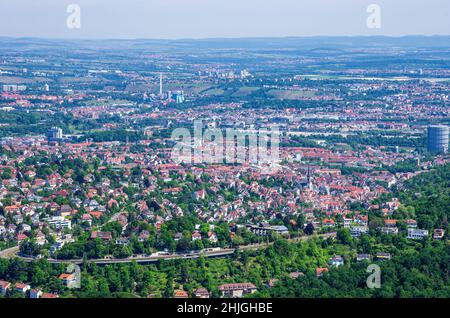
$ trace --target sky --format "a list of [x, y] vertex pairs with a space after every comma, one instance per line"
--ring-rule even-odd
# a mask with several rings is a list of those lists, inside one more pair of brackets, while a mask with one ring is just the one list
[[[261, 37], [309, 36], [387, 35], [391, 36], [414, 35], [450, 35], [450, 0], [444, 0], [0, 0], [0, 36], [17, 37], [72, 38], [119, 38], [123, 39], [144, 38], [159, 39]], [[367, 9], [370, 4], [377, 4], [380, 9], [380, 28], [369, 28], [366, 23], [369, 16]], [[69, 4], [77, 4], [80, 9], [80, 19], [72, 20], [71, 29], [67, 25], [67, 20], [70, 14], [66, 11]], [[73, 21], [80, 21], [79, 28], [74, 27]]]

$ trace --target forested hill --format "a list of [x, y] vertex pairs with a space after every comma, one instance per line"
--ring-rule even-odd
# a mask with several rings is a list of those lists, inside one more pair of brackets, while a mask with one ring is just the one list
[[444, 228], [448, 234], [449, 226], [448, 220], [450, 217], [450, 164], [435, 168], [432, 172], [424, 173], [417, 176], [408, 181], [404, 186], [404, 190], [398, 194], [401, 201], [404, 205], [413, 206], [419, 226], [430, 230], [434, 228]]

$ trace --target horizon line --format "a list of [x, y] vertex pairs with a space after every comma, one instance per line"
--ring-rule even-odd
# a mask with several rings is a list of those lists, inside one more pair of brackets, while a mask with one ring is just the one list
[[106, 37], [102, 38], [90, 37], [51, 37], [29, 36], [8, 36], [0, 35], [0, 39], [13, 39], [20, 40], [29, 39], [52, 40], [61, 40], [68, 41], [72, 40], [77, 41], [194, 41], [217, 40], [235, 40], [258, 39], [302, 39], [325, 38], [385, 38], [398, 39], [411, 37], [432, 38], [441, 38], [450, 37], [450, 34], [433, 34], [429, 35], [425, 34], [392, 35], [391, 35], [362, 35], [311, 35], [289, 36], [250, 36], [236, 37], [232, 36], [228, 37], [227, 36], [215, 37], [201, 37], [197, 38], [193, 37], [167, 38], [112, 38]]

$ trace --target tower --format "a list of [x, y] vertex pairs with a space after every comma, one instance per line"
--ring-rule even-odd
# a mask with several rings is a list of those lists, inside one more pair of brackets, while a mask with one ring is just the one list
[[314, 187], [312, 181], [310, 169], [310, 167], [308, 164], [307, 177], [307, 187], [309, 190], [313, 190]]
[[162, 99], [163, 95], [163, 74], [161, 71], [160, 76], [160, 82], [159, 95]]
[[434, 125], [428, 127], [428, 139], [427, 148], [429, 152], [437, 154], [442, 153], [448, 153], [449, 135], [449, 127], [444, 125]]

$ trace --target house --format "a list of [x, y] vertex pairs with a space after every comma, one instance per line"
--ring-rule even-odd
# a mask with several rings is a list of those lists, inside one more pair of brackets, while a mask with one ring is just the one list
[[290, 274], [289, 272], [289, 277], [292, 279], [296, 279], [300, 276], [304, 276], [304, 273], [300, 272], [291, 272]]
[[338, 267], [344, 265], [344, 261], [342, 257], [338, 255], [336, 256], [335, 256], [329, 260], [330, 267], [331, 266]]
[[396, 227], [397, 221], [398, 220], [392, 219], [385, 219], [384, 222], [384, 226], [387, 227]]
[[211, 243], [217, 243], [218, 241], [217, 235], [213, 232], [209, 231], [211, 232], [208, 232], [208, 238]]
[[188, 298], [188, 293], [186, 291], [182, 290], [175, 290], [174, 293], [173, 297], [176, 298]]
[[381, 232], [384, 234], [398, 234], [398, 228], [394, 226], [395, 227], [390, 226], [388, 227], [386, 226], [381, 228]]
[[31, 289], [29, 298], [34, 298], [32, 299], [40, 298], [42, 295], [42, 291], [37, 289]]
[[424, 230], [413, 228], [408, 228], [408, 232], [407, 237], [409, 239], [420, 240], [425, 238], [428, 237], [428, 230]]
[[182, 237], [183, 239], [183, 234], [181, 233], [176, 233], [174, 236], [174, 240], [177, 241], [179, 241]]
[[66, 228], [71, 229], [71, 227], [72, 225], [70, 220], [68, 220], [61, 216], [56, 216], [49, 218], [46, 220], [47, 222], [50, 226], [54, 226], [57, 229], [64, 229]]
[[207, 289], [203, 288], [199, 288], [195, 290], [194, 295], [195, 298], [210, 298], [210, 294]]
[[350, 228], [353, 222], [353, 219], [351, 218], [343, 218], [343, 224], [344, 228]]
[[23, 223], [22, 222], [21, 226], [20, 226], [23, 232], [30, 232], [31, 230], [31, 226], [27, 224]]
[[205, 199], [206, 195], [206, 191], [203, 189], [200, 190], [195, 192], [194, 191], [193, 197], [196, 201], [201, 200]]
[[27, 291], [31, 289], [31, 286], [26, 284], [20, 283], [16, 283], [15, 286], [15, 291], [25, 294]]
[[76, 275], [72, 273], [68, 274], [66, 273], [64, 273], [60, 275], [59, 278], [67, 288], [76, 288], [77, 286], [77, 280]]
[[231, 284], [224, 284], [219, 286], [219, 290], [222, 294], [222, 297], [231, 298], [239, 298], [244, 296], [244, 295], [256, 293], [257, 289], [255, 285], [251, 283], [233, 283]]
[[202, 238], [201, 233], [198, 231], [196, 231], [192, 233], [192, 241], [201, 240]]
[[350, 229], [350, 233], [352, 237], [358, 237], [364, 234], [368, 233], [369, 230], [367, 226], [352, 226]]
[[20, 242], [25, 240], [29, 237], [28, 236], [22, 233], [20, 233], [16, 235], [15, 238], [18, 242]]
[[357, 254], [356, 261], [357, 259], [357, 262], [368, 260], [366, 261], [370, 261], [371, 257], [369, 254]]
[[46, 299], [52, 299], [59, 298], [59, 295], [58, 294], [46, 293], [42, 293], [41, 298]]
[[82, 223], [86, 223], [90, 228], [92, 225], [92, 216], [90, 214], [86, 213], [82, 215], [81, 220]]
[[409, 219], [405, 221], [406, 224], [408, 228], [417, 228], [417, 221], [412, 219]]
[[0, 280], [0, 294], [4, 296], [5, 296], [11, 285], [11, 283], [9, 282]]
[[382, 252], [378, 252], [376, 255], [377, 260], [390, 260], [391, 258], [391, 254], [389, 253]]
[[112, 240], [112, 233], [110, 232], [105, 232], [95, 231], [91, 233], [91, 239], [93, 239], [100, 238], [101, 240], [108, 241]]
[[335, 226], [335, 221], [333, 219], [327, 218], [322, 221], [322, 226], [325, 227], [334, 228]]
[[368, 216], [366, 215], [358, 215], [358, 216], [355, 221], [358, 224], [362, 226], [367, 226], [368, 224]]
[[433, 239], [438, 240], [442, 239], [444, 237], [445, 231], [442, 229], [435, 229], [433, 235]]
[[150, 232], [148, 231], [143, 231], [139, 234], [138, 239], [139, 242], [144, 242], [148, 240], [150, 236]]
[[129, 243], [129, 239], [126, 237], [119, 237], [121, 238], [117, 238], [115, 241], [115, 244], [118, 245], [127, 245]]
[[64, 241], [58, 240], [53, 244], [51, 245], [50, 250], [50, 251], [52, 254], [61, 249], [62, 249], [65, 243]]
[[329, 271], [328, 268], [322, 268], [318, 267], [320, 268], [316, 268], [316, 275], [317, 277], [321, 277], [323, 274], [324, 273], [325, 273]]
[[279, 280], [275, 278], [269, 280], [267, 285], [269, 288], [274, 287]]
[[62, 205], [59, 209], [59, 210], [57, 214], [59, 216], [66, 217], [71, 215], [72, 213], [72, 208], [68, 205]]

